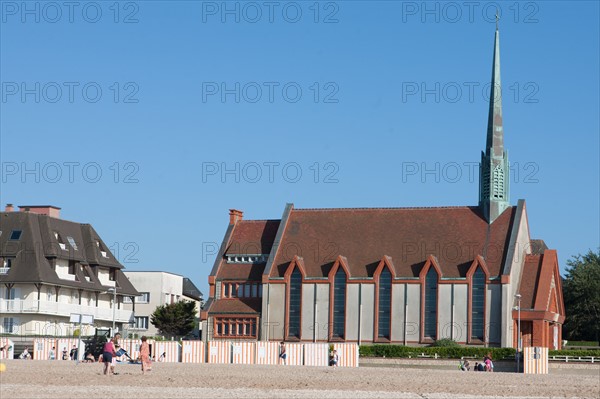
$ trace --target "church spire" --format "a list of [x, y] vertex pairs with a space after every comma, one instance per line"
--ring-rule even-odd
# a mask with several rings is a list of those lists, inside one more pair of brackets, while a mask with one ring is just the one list
[[500, 62], [498, 16], [496, 16], [496, 27], [494, 45], [493, 62], [489, 104], [489, 110], [487, 131], [486, 148], [482, 155], [480, 166], [480, 177], [479, 204], [482, 209], [487, 221], [491, 224], [509, 205], [509, 172], [508, 155], [504, 148], [503, 142], [502, 99], [500, 71]]
[[496, 25], [493, 60], [489, 105], [489, 111], [487, 133], [486, 154], [493, 150], [493, 156], [502, 156], [503, 150], [503, 137], [502, 114], [502, 93], [501, 88], [500, 65], [499, 36], [498, 25]]

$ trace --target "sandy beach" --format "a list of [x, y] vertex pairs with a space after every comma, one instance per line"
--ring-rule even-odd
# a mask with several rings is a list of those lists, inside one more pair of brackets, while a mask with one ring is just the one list
[[150, 375], [142, 375], [138, 365], [121, 364], [117, 366], [118, 376], [102, 376], [100, 364], [78, 364], [68, 361], [16, 361], [6, 361], [7, 371], [0, 374], [0, 398], [78, 398], [82, 397], [103, 398], [194, 398], [198, 397], [227, 398], [421, 398], [507, 397], [522, 398], [558, 397], [579, 398], [598, 398], [600, 394], [600, 376], [593, 371], [582, 375], [557, 373], [548, 375], [519, 375], [511, 373], [464, 373], [459, 371], [412, 369], [380, 367], [364, 367], [352, 369], [313, 367], [156, 363]]

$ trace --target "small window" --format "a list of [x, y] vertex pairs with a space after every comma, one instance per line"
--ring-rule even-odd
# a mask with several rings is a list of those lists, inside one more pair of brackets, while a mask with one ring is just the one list
[[86, 281], [90, 282], [91, 281], [91, 277], [89, 272], [87, 268], [82, 265], [82, 269], [84, 276], [86, 280]]
[[145, 316], [146, 317], [137, 317], [136, 315], [135, 320], [135, 324], [134, 328], [139, 329], [148, 329], [148, 325], [149, 317]]
[[3, 325], [4, 333], [10, 333], [8, 334], [16, 333], [18, 330], [18, 326], [16, 321], [15, 318], [10, 317], [5, 317], [3, 321]]
[[68, 236], [67, 239], [69, 243], [73, 248], [74, 250], [78, 250], [77, 244], [76, 243], [74, 239], [73, 238], [73, 237]]
[[148, 292], [142, 292], [137, 298], [137, 302], [140, 303], [149, 303], [150, 299], [150, 293]]
[[9, 240], [18, 240], [21, 238], [22, 232], [21, 230], [13, 230], [10, 235]]
[[229, 284], [223, 283], [222, 286], [223, 290], [222, 297], [227, 298], [229, 296], [228, 293]]

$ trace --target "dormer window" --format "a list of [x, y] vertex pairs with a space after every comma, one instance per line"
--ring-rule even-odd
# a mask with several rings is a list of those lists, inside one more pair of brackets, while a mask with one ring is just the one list
[[102, 244], [97, 239], [96, 244], [96, 245], [99, 249], [102, 256], [102, 257], [107, 258], [108, 258], [107, 252]]
[[67, 239], [69, 243], [74, 250], [78, 250], [77, 244], [76, 243], [72, 236], [67, 236]]
[[226, 255], [226, 259], [227, 263], [236, 263], [249, 264], [262, 263], [266, 262], [268, 258], [268, 254], [254, 254], [250, 255]]
[[91, 282], [91, 278], [90, 273], [89, 273], [87, 268], [82, 265], [82, 270], [85, 278], [87, 282]]
[[13, 230], [10, 235], [9, 240], [11, 240], [15, 241], [20, 239], [22, 234], [22, 230]]
[[61, 235], [58, 232], [54, 232], [55, 239], [56, 239], [58, 243], [60, 248], [63, 250], [67, 250], [66, 245], [63, 240]]

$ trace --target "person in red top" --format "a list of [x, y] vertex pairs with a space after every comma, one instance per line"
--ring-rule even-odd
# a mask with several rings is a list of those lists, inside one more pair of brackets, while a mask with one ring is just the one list
[[104, 364], [104, 375], [109, 375], [109, 372], [112, 361], [113, 356], [117, 356], [116, 355], [115, 347], [113, 342], [114, 338], [112, 338], [104, 344], [102, 356]]

